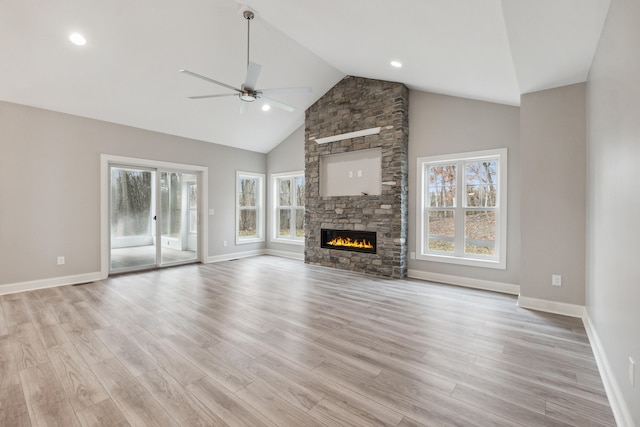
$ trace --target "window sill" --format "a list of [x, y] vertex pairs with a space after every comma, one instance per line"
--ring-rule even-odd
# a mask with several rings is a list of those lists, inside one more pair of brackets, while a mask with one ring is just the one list
[[506, 260], [496, 260], [472, 258], [461, 257], [449, 255], [423, 254], [416, 254], [416, 260], [462, 265], [485, 268], [506, 270]]
[[297, 246], [304, 246], [305, 242], [304, 239], [300, 240], [287, 239], [277, 238], [273, 238], [269, 241], [272, 243], [285, 244]]
[[261, 243], [265, 242], [265, 239], [263, 238], [253, 238], [241, 239], [237, 238], [236, 240], [236, 244], [239, 245], [244, 244]]

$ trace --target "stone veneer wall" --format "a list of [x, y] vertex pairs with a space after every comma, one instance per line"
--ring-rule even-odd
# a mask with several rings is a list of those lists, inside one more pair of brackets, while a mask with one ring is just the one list
[[[306, 182], [305, 241], [305, 262], [314, 264], [396, 278], [405, 278], [407, 271], [407, 223], [408, 131], [408, 110], [409, 92], [404, 84], [347, 76], [305, 112], [305, 178]], [[380, 195], [320, 197], [320, 156], [378, 147], [382, 150], [382, 191]], [[377, 232], [377, 254], [370, 254], [320, 248], [320, 228], [351, 230], [365, 230]], [[317, 144], [314, 139], [381, 126], [380, 134], [321, 144]]]

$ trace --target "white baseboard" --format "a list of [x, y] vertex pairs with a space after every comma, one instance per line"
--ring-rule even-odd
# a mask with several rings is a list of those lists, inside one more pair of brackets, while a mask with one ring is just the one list
[[267, 255], [267, 249], [260, 249], [258, 250], [246, 251], [226, 254], [214, 256], [208, 256], [206, 263], [213, 263], [232, 260], [236, 259], [245, 258], [262, 255]]
[[0, 295], [10, 294], [34, 290], [74, 284], [90, 282], [104, 279], [105, 277], [99, 272], [94, 273], [90, 273], [46, 279], [4, 285], [0, 285]]
[[[106, 279], [107, 276], [99, 272], [76, 275], [59, 277], [2, 285], [0, 285], [0, 295], [10, 294], [34, 290], [96, 281]], [[208, 257], [206, 263], [212, 263], [267, 254], [282, 257], [290, 258], [298, 260], [304, 260], [304, 255], [282, 251], [277, 251], [265, 249], [258, 250], [234, 253]]]
[[298, 260], [304, 261], [305, 258], [304, 253], [297, 253], [285, 251], [269, 249], [267, 249], [267, 254], [269, 255]]
[[518, 285], [491, 281], [476, 279], [465, 277], [441, 274], [409, 269], [407, 273], [409, 278], [417, 279], [466, 287], [516, 295], [520, 294], [520, 286]]
[[574, 317], [581, 318], [584, 316], [585, 310], [584, 306], [566, 303], [547, 300], [529, 297], [527, 297], [520, 295], [517, 303], [519, 307], [540, 311]]
[[604, 386], [613, 413], [618, 427], [634, 427], [634, 423], [619, 386], [605, 352], [594, 325], [586, 309], [583, 318], [583, 322], [585, 327]]
[[298, 260], [304, 260], [304, 254], [278, 250], [268, 249], [261, 249], [259, 250], [233, 253], [215, 256], [211, 256], [207, 258], [207, 263], [212, 263], [232, 260], [236, 259], [245, 258], [262, 255], [269, 255]]

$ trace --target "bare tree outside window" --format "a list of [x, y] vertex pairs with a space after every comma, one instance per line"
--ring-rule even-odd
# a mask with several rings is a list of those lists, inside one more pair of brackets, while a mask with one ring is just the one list
[[112, 168], [111, 190], [112, 194], [111, 219], [111, 235], [116, 238], [151, 235], [151, 201], [152, 171], [131, 170], [116, 168]]
[[240, 211], [239, 224], [239, 230], [238, 232], [240, 237], [258, 237], [257, 220], [257, 199], [258, 179], [249, 177], [241, 177], [239, 181], [239, 207]]
[[506, 226], [506, 177], [507, 149], [494, 149], [477, 152], [435, 156], [418, 159], [418, 168], [421, 172], [419, 186], [422, 193], [419, 218], [421, 222], [418, 235], [419, 249], [418, 259], [499, 268], [505, 268]]
[[276, 208], [277, 222], [275, 226], [278, 233], [274, 236], [279, 239], [302, 240], [304, 237], [304, 216], [305, 188], [303, 175], [290, 175], [288, 176], [280, 176], [274, 179], [274, 184], [278, 191], [276, 202]]
[[465, 253], [485, 255], [495, 255], [496, 221], [495, 211], [481, 208], [495, 208], [497, 201], [497, 188], [495, 183], [497, 176], [497, 170], [498, 164], [496, 160], [476, 161], [465, 163], [466, 208], [465, 215]]
[[161, 232], [163, 236], [174, 238], [179, 238], [181, 230], [182, 200], [182, 187], [181, 178], [183, 174], [172, 172], [162, 172], [160, 179], [160, 192], [162, 212]]
[[294, 181], [296, 190], [296, 202], [295, 206], [296, 208], [295, 237], [300, 239], [304, 239], [305, 222], [304, 224], [305, 202], [305, 181], [304, 176], [297, 176]]
[[429, 250], [447, 252], [454, 252], [455, 220], [455, 212], [452, 208], [456, 206], [456, 164], [448, 164], [444, 165], [430, 166], [428, 169], [429, 185], [428, 183], [429, 199], [429, 209], [427, 213], [428, 228], [427, 233]]

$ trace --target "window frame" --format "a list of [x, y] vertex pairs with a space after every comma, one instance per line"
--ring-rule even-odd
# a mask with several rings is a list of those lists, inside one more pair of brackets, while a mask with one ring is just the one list
[[[280, 191], [279, 180], [286, 179], [294, 180], [300, 178], [305, 179], [305, 175], [304, 171], [295, 171], [293, 172], [287, 172], [271, 174], [272, 193], [271, 202], [271, 209], [272, 219], [271, 223], [272, 231], [270, 241], [276, 243], [280, 243], [298, 245], [304, 245], [305, 240], [304, 237], [300, 238], [295, 237], [295, 211], [301, 208], [294, 203], [289, 208], [291, 211], [291, 227], [293, 237], [281, 237], [279, 234], [279, 229]], [[295, 196], [296, 193], [292, 193], [292, 201], [298, 200]], [[295, 189], [295, 185], [291, 187]], [[304, 211], [304, 206], [302, 208]]]
[[[417, 184], [418, 194], [416, 206], [416, 259], [420, 260], [506, 270], [507, 232], [507, 156], [508, 152], [507, 148], [489, 150], [434, 156], [422, 157], [417, 159]], [[429, 176], [428, 171], [430, 166], [456, 163], [456, 201], [453, 207], [447, 207], [447, 210], [454, 210], [455, 226], [454, 236], [455, 246], [454, 253], [448, 253], [426, 250], [428, 243], [428, 216], [429, 208], [428, 204]], [[495, 207], [466, 207], [465, 189], [466, 181], [464, 172], [466, 163], [494, 159], [498, 161], [497, 171], [497, 193]], [[485, 210], [494, 211], [496, 216], [495, 243], [495, 256], [464, 254], [464, 240], [465, 232], [464, 223], [465, 213], [474, 210]]]
[[[264, 187], [265, 174], [259, 173], [240, 171], [236, 171], [235, 189], [236, 199], [236, 231], [235, 229], [236, 244], [244, 244], [264, 242], [265, 240], [264, 226], [265, 220], [264, 198], [265, 185]], [[241, 210], [249, 208], [242, 208], [240, 205], [240, 180], [246, 178], [257, 179], [256, 202], [255, 210], [256, 210], [256, 237], [240, 237], [240, 217]]]

